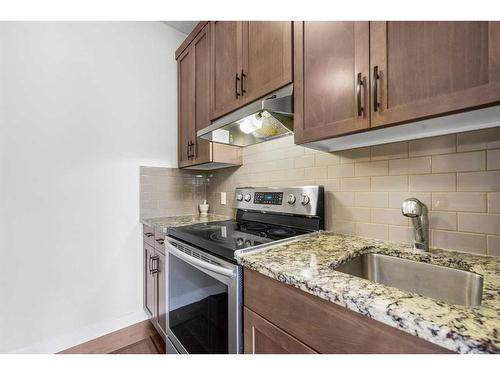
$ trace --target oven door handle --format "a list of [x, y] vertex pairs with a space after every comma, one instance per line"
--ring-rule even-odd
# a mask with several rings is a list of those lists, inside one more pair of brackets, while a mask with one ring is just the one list
[[191, 265], [205, 269], [220, 275], [232, 278], [235, 276], [234, 270], [212, 264], [198, 259], [188, 255], [181, 251], [177, 249], [167, 241], [167, 246], [168, 252], [180, 259]]

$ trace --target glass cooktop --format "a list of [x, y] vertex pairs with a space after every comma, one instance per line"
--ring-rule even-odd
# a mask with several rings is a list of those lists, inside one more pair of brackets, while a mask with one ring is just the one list
[[235, 263], [234, 252], [237, 250], [246, 249], [265, 244], [305, 234], [311, 232], [299, 229], [283, 226], [279, 226], [250, 221], [245, 221], [227, 220], [167, 228], [167, 235], [171, 236]]

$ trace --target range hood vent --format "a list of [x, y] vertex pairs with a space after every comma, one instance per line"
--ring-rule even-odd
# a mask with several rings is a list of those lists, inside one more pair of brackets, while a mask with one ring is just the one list
[[233, 145], [242, 147], [274, 139], [288, 135], [293, 134], [293, 84], [290, 84], [270, 94], [264, 99], [260, 99], [248, 104], [241, 108], [227, 115], [216, 120], [209, 126], [197, 132], [197, 136], [214, 142]]

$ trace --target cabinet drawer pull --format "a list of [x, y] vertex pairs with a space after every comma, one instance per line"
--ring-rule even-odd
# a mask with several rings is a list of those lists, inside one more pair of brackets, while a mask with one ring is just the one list
[[245, 73], [244, 75], [244, 71], [242, 68], [241, 73], [241, 81], [240, 85], [241, 91], [241, 96], [243, 96], [246, 92], [245, 85], [244, 87], [245, 78], [247, 77]]
[[378, 66], [374, 66], [373, 73], [373, 111], [377, 113], [380, 105], [379, 96], [379, 86], [380, 76]]
[[161, 245], [164, 245], [164, 239], [160, 239], [162, 238], [158, 239], [155, 241]]
[[238, 83], [241, 79], [239, 77], [238, 73], [236, 73], [235, 80], [235, 89], [236, 99], [238, 99], [241, 95], [238, 91]]
[[145, 235], [145, 236], [149, 238], [154, 236], [154, 234], [150, 232], [147, 232], [143, 234]]
[[365, 90], [364, 89], [364, 77], [362, 77], [361, 72], [357, 74], [356, 90], [357, 94], [357, 116], [359, 117], [363, 116], [365, 104], [364, 95]]

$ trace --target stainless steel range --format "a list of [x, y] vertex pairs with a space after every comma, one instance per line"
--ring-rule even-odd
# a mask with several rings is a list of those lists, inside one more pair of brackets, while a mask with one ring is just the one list
[[286, 188], [236, 188], [234, 206], [237, 210], [235, 220], [220, 221], [169, 228], [167, 232], [166, 245], [167, 257], [167, 353], [241, 353], [243, 348], [242, 335], [242, 270], [235, 260], [235, 253], [250, 251], [297, 239], [324, 228], [324, 190], [322, 186], [309, 186]]

